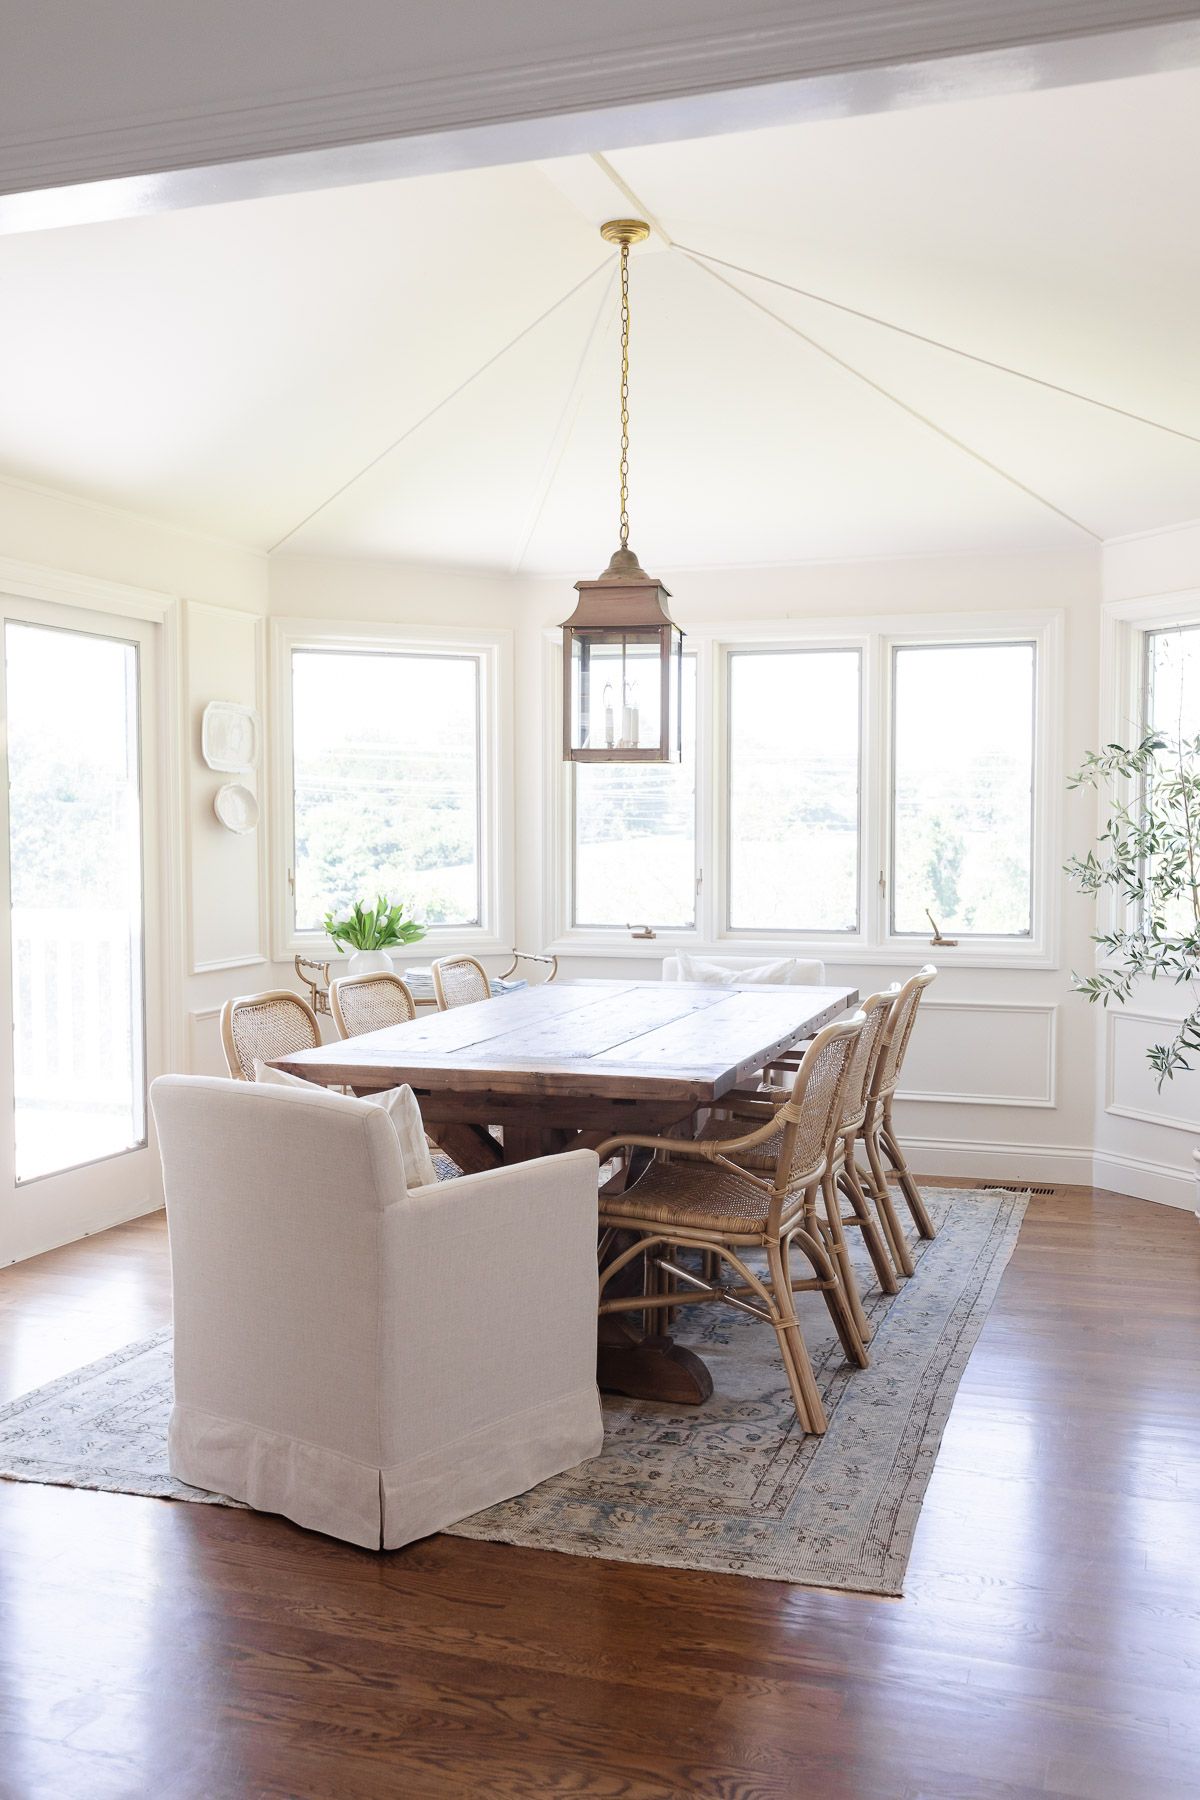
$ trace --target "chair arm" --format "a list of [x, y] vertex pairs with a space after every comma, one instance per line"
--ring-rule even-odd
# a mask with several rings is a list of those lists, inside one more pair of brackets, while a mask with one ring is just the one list
[[[565, 1180], [575, 1186], [575, 1168], [586, 1163], [595, 1186], [598, 1179], [599, 1159], [593, 1149], [578, 1149], [519, 1163], [503, 1165], [408, 1189], [407, 1201], [436, 1206], [439, 1211], [459, 1212], [488, 1206], [493, 1200], [506, 1198], [510, 1191], [541, 1195]], [[394, 1204], [404, 1206], [403, 1198]]]
[[501, 1428], [518, 1438], [563, 1406], [572, 1414], [595, 1395], [595, 1319], [597, 1302], [598, 1160], [592, 1151], [573, 1151], [417, 1188], [386, 1209], [382, 1363], [384, 1462], [413, 1461], [444, 1446], [469, 1442], [476, 1434]]
[[522, 961], [538, 963], [549, 967], [550, 972], [546, 978], [546, 985], [556, 979], [559, 965], [557, 956], [551, 954], [522, 952], [514, 949], [511, 953], [513, 959], [510, 965], [500, 973], [499, 979], [508, 979], [514, 975]]
[[623, 1135], [606, 1140], [598, 1146], [596, 1154], [601, 1162], [607, 1161], [621, 1148], [640, 1148], [654, 1151], [663, 1150], [712, 1160], [712, 1147], [706, 1140], [667, 1138], [644, 1135]]

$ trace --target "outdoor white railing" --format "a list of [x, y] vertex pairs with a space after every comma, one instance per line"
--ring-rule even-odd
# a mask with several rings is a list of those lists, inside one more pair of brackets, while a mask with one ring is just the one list
[[129, 1105], [132, 1093], [141, 1087], [142, 1035], [142, 984], [140, 923], [123, 910], [12, 909], [14, 1048], [17, 1097], [20, 1104], [63, 1103], [68, 1095], [91, 1108]]

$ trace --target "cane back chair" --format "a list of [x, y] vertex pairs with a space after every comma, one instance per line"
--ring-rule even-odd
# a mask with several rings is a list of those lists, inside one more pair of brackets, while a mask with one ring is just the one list
[[491, 998], [492, 992], [490, 979], [483, 965], [471, 955], [462, 955], [434, 961], [430, 966], [435, 996], [439, 1010], [447, 1010]]
[[[854, 1160], [854, 1145], [864, 1125], [872, 1083], [894, 1000], [901, 991], [898, 983], [863, 1000], [860, 1010], [865, 1019], [853, 1049], [841, 1104], [840, 1118], [820, 1187], [825, 1218], [818, 1220], [822, 1239], [836, 1266], [863, 1344], [869, 1342], [874, 1333], [863, 1307], [845, 1236], [847, 1226], [861, 1231], [882, 1292], [894, 1295], [899, 1289], [890, 1251], [892, 1233], [875, 1217]], [[750, 1093], [737, 1093], [730, 1113], [747, 1118], [765, 1102], [776, 1105], [788, 1098], [789, 1088], [774, 1086]], [[736, 1158], [752, 1167], [764, 1167], [763, 1151], [757, 1150]], [[719, 1135], [729, 1129], [719, 1118], [706, 1126], [706, 1135]], [[850, 1210], [844, 1215], [839, 1195], [847, 1201]]]
[[[815, 1218], [815, 1202], [841, 1119], [842, 1098], [863, 1016], [828, 1025], [812, 1041], [783, 1105], [764, 1104], [765, 1117], [738, 1136], [689, 1140], [634, 1136], [612, 1138], [598, 1148], [601, 1163], [623, 1149], [651, 1149], [658, 1154], [644, 1175], [624, 1193], [601, 1193], [602, 1259], [619, 1231], [636, 1235], [601, 1271], [600, 1314], [724, 1301], [773, 1326], [801, 1428], [818, 1435], [826, 1430], [825, 1412], [795, 1310], [793, 1291], [821, 1291], [848, 1359], [864, 1367], [869, 1361], [836, 1267], [823, 1242]], [[715, 1275], [698, 1275], [671, 1259], [675, 1249], [695, 1249], [731, 1266], [738, 1281], [726, 1285]], [[646, 1256], [645, 1293], [605, 1299], [605, 1291], [615, 1275], [637, 1256]], [[789, 1260], [793, 1246], [806, 1257], [815, 1274], [793, 1282]], [[769, 1269], [765, 1278], [748, 1265], [746, 1251], [765, 1250]], [[743, 1158], [756, 1151], [764, 1159], [753, 1169]], [[674, 1284], [654, 1292], [659, 1271]]]
[[401, 978], [390, 972], [376, 972], [363, 975], [339, 978], [330, 984], [330, 1009], [340, 1037], [344, 1039], [364, 1033], [412, 1021], [416, 1015], [416, 1005], [411, 991]]
[[320, 1027], [314, 1010], [303, 998], [289, 990], [273, 990], [262, 993], [230, 999], [223, 1005], [220, 1022], [222, 1044], [229, 1072], [234, 1079], [253, 1081], [255, 1060], [268, 1062], [275, 1058], [321, 1045]]
[[935, 1237], [935, 1229], [909, 1169], [893, 1125], [893, 1101], [923, 994], [937, 976], [937, 966], [928, 963], [902, 984], [893, 1001], [877, 1055], [862, 1126], [857, 1133], [868, 1158], [869, 1174], [860, 1167], [855, 1172], [865, 1180], [878, 1211], [898, 1271], [909, 1277], [913, 1272], [914, 1264], [891, 1198], [882, 1156], [891, 1164], [920, 1237], [928, 1239]]

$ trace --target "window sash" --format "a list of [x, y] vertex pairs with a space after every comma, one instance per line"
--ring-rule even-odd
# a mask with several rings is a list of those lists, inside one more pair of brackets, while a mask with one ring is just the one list
[[401, 655], [406, 657], [469, 658], [475, 663], [476, 722], [475, 726], [476, 855], [479, 900], [477, 921], [472, 924], [430, 924], [413, 953], [418, 960], [461, 948], [480, 954], [508, 952], [513, 942], [513, 767], [512, 631], [505, 628], [373, 624], [306, 618], [276, 618], [270, 622], [271, 660], [270, 752], [271, 768], [271, 950], [276, 960], [289, 960], [295, 953], [334, 955], [323, 930], [297, 927], [294, 892], [296, 861], [292, 670], [294, 652]]
[[[864, 796], [863, 767], [864, 656], [862, 646], [729, 644], [724, 649], [725, 744], [721, 795], [723, 806], [723, 920], [728, 936], [748, 939], [780, 936], [817, 939], [858, 936], [862, 927], [862, 871], [864, 856]], [[796, 922], [785, 926], [739, 924], [734, 921], [734, 868], [735, 856], [733, 802], [734, 749], [734, 672], [743, 658], [768, 656], [796, 658], [846, 656], [855, 660], [855, 708], [853, 718], [855, 809], [852, 892], [853, 921], [843, 928]]]
[[897, 820], [899, 759], [897, 744], [899, 725], [899, 668], [902, 655], [961, 649], [975, 651], [1026, 648], [1031, 652], [1028, 842], [1028, 926], [1019, 931], [1006, 933], [992, 929], [973, 931], [941, 917], [936, 923], [959, 941], [1030, 942], [1036, 929], [1038, 868], [1037, 847], [1037, 800], [1040, 745], [1039, 716], [1040, 655], [1038, 641], [1025, 637], [1008, 637], [960, 639], [940, 636], [916, 642], [891, 642], [888, 660], [888, 702], [890, 729], [888, 736], [887, 813], [888, 854], [887, 865], [887, 933], [893, 940], [918, 941], [927, 936], [923, 928], [903, 929], [895, 922], [899, 887], [897, 870], [898, 828]]
[[[436, 925], [443, 930], [478, 928], [482, 924], [484, 901], [483, 883], [482, 686], [479, 656], [471, 653], [428, 649], [367, 647], [355, 648], [308, 644], [292, 646], [289, 664], [292, 700], [290, 826], [293, 850], [290, 908], [292, 931], [298, 936], [322, 935], [321, 920], [301, 921], [297, 913], [302, 878], [296, 853], [299, 793], [296, 718], [296, 678], [301, 659], [323, 657], [375, 663], [386, 661], [399, 664], [458, 663], [471, 670], [471, 738], [473, 767], [468, 786], [473, 792], [470, 838], [474, 877], [474, 902], [470, 916], [439, 920]], [[389, 884], [384, 870], [363, 877], [362, 898], [386, 889]], [[418, 918], [421, 914], [419, 898], [414, 902]]]
[[[588, 780], [592, 773], [625, 766], [652, 777], [661, 769], [678, 765], [565, 764], [567, 785], [568, 891], [568, 915], [571, 930], [595, 934], [621, 933], [626, 936], [630, 926], [649, 927], [657, 933], [695, 935], [699, 924], [701, 879], [700, 848], [700, 747], [701, 739], [700, 674], [696, 654], [688, 651], [683, 657], [683, 683], [685, 691], [690, 677], [694, 683], [692, 691], [692, 744], [693, 788], [691, 812], [692, 837], [691, 920], [685, 923], [666, 923], [660, 919], [632, 919], [625, 923], [599, 923], [579, 918], [580, 877], [579, 872], [580, 835], [579, 788], [581, 779]], [[681, 720], [689, 702], [684, 695], [681, 699]]]

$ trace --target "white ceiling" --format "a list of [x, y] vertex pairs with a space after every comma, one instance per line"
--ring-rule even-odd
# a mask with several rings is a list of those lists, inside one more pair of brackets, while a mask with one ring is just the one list
[[[406, 439], [286, 542], [287, 550], [580, 573], [603, 564], [615, 540], [615, 335], [611, 276], [590, 281], [455, 397], [445, 398], [608, 256], [595, 222], [631, 206], [598, 169], [573, 159], [290, 196], [0, 239], [0, 472], [268, 549], [399, 437]], [[613, 154], [610, 165], [673, 239], [1200, 435], [1200, 71], [802, 125]], [[647, 566], [699, 566], [1088, 544], [1090, 538], [764, 316], [684, 256], [656, 242], [634, 256], [633, 540]], [[1102, 538], [1200, 516], [1200, 446], [954, 357], [739, 275], [730, 279]]]

